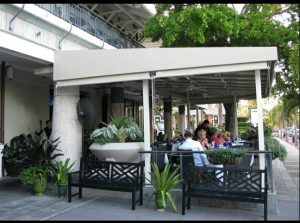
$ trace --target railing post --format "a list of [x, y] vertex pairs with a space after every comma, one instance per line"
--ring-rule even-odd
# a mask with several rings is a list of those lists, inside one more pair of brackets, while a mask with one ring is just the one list
[[271, 181], [270, 183], [270, 187], [272, 194], [274, 191], [274, 182], [273, 178], [272, 163], [272, 152], [267, 153], [269, 154], [268, 169], [269, 169], [270, 181]]

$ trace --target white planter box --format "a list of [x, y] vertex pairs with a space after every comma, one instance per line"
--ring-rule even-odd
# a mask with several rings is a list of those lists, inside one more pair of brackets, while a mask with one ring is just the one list
[[138, 152], [140, 151], [144, 151], [144, 142], [127, 142], [125, 143], [110, 143], [102, 145], [94, 143], [89, 147], [89, 148], [94, 155], [100, 160], [105, 161], [126, 162], [136, 162], [139, 160], [139, 156]]

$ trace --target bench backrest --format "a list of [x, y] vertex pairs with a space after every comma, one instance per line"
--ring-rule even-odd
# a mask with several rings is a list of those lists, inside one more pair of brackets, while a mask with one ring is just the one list
[[181, 153], [179, 156], [180, 162], [180, 167], [181, 179], [183, 179], [187, 180], [191, 175], [190, 173], [194, 168], [195, 167], [193, 153], [190, 152], [193, 150], [183, 150], [177, 149], [177, 151], [182, 151], [185, 153]]
[[231, 168], [209, 167], [195, 167], [188, 172], [189, 174], [188, 178], [189, 186], [194, 189], [198, 189], [210, 191], [232, 192], [245, 193], [263, 193], [267, 187], [263, 187], [262, 184], [263, 175], [264, 173], [265, 185], [267, 185], [267, 173], [266, 169], [262, 170], [256, 169], [245, 169], [237, 168], [229, 167]]
[[135, 163], [115, 162], [109, 161], [105, 161], [93, 160], [81, 158], [80, 167], [81, 175], [83, 180], [93, 182], [98, 182], [121, 183], [139, 183], [139, 178], [142, 173], [143, 169], [143, 162]]

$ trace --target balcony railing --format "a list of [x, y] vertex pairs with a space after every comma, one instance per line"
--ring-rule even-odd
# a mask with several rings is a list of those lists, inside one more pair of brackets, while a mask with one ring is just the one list
[[109, 23], [97, 16], [92, 15], [89, 11], [75, 4], [35, 4], [39, 7], [70, 23], [75, 26], [83, 30], [113, 46], [117, 48], [139, 48], [143, 47], [141, 44], [111, 25]]

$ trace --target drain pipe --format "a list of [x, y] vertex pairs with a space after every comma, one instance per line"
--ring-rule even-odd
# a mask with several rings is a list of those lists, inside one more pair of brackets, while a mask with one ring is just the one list
[[25, 5], [24, 3], [22, 6], [22, 7], [18, 13], [10, 20], [9, 25], [9, 31], [12, 31], [12, 26], [11, 28], [12, 23], [18, 15], [22, 12], [23, 12]]
[[70, 20], [69, 21], [70, 25], [71, 24], [69, 32], [67, 33], [66, 34], [59, 42], [59, 48], [61, 51], [61, 44], [64, 39], [71, 33], [72, 29], [72, 24]]

